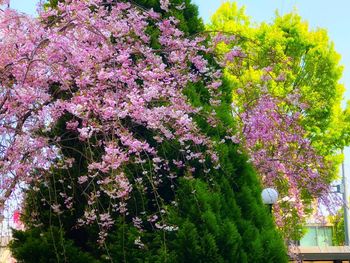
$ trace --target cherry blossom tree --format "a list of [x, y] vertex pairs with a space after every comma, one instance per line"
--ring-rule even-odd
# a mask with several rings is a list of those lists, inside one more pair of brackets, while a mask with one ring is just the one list
[[[2, 11], [1, 74], [1, 129], [2, 135], [1, 168], [6, 177], [2, 183], [2, 205], [21, 183], [29, 184], [41, 180], [54, 167], [68, 167], [76, 160], [63, 158], [61, 137], [51, 138], [48, 134], [57, 121], [64, 115], [70, 116], [66, 124], [67, 129], [78, 136], [80, 141], [103, 152], [99, 157], [92, 151], [86, 158], [88, 162], [88, 173], [79, 177], [78, 182], [82, 185], [97, 184], [100, 192], [115, 200], [113, 209], [125, 213], [127, 209], [124, 204], [133, 188], [121, 168], [130, 162], [144, 163], [151, 162], [154, 175], [150, 179], [155, 188], [162, 182], [161, 175], [164, 170], [170, 170], [169, 163], [160, 157], [156, 146], [165, 140], [177, 140], [185, 151], [181, 157], [185, 160], [196, 160], [204, 163], [207, 155], [214, 164], [218, 161], [209, 139], [200, 133], [191, 115], [200, 111], [187, 103], [182, 91], [187, 83], [200, 81], [206, 75], [208, 91], [215, 97], [215, 91], [220, 82], [220, 73], [208, 67], [208, 63], [199, 53], [209, 51], [201, 44], [202, 38], [190, 40], [183, 38], [183, 33], [176, 28], [176, 20], [170, 19], [161, 20], [153, 10], [145, 12], [127, 3], [112, 3], [107, 7], [104, 1], [72, 1], [68, 4], [59, 4], [57, 9], [51, 9], [40, 14], [41, 21], [32, 19], [9, 9]], [[159, 41], [161, 48], [154, 50], [149, 47], [150, 37], [145, 33], [149, 20], [156, 22], [160, 32]], [[139, 137], [132, 128], [137, 126], [145, 127], [154, 133], [153, 144]], [[88, 212], [80, 223], [87, 223], [91, 220]], [[59, 212], [61, 208], [53, 204], [54, 211]], [[206, 148], [205, 152], [197, 152], [198, 147]], [[182, 160], [169, 160], [177, 164]], [[108, 215], [100, 219], [106, 222]], [[69, 207], [69, 196], [65, 206]], [[165, 1], [162, 8], [167, 9]], [[111, 23], [117, 17], [117, 22]]]
[[341, 204], [341, 200], [330, 193], [330, 184], [337, 176], [343, 137], [341, 130], [345, 130], [340, 108], [342, 87], [338, 82], [341, 75], [341, 68], [338, 64], [339, 56], [323, 30], [310, 32], [305, 22], [297, 14], [288, 14], [277, 18], [272, 24], [250, 25], [249, 18], [244, 14], [244, 10], [233, 3], [224, 3], [216, 13], [209, 28], [218, 34], [216, 48], [223, 66], [225, 67], [224, 74], [234, 88], [233, 97], [233, 112], [239, 124], [234, 140], [241, 143], [244, 151], [248, 152], [252, 162], [258, 171], [265, 186], [276, 188], [280, 194], [280, 200], [274, 207], [276, 222], [288, 240], [298, 240], [302, 235], [302, 229], [306, 219], [313, 211], [312, 204], [317, 200], [332, 212]]
[[[166, 14], [175, 8], [178, 12], [186, 7], [186, 2], [159, 1], [160, 12], [127, 1], [83, 0], [69, 0], [41, 10], [37, 20], [5, 8], [0, 16], [1, 126], [1, 172], [4, 176], [1, 187], [2, 208], [21, 188], [25, 193], [23, 218], [27, 229], [15, 232], [14, 255], [20, 259], [25, 258], [20, 247], [34, 239], [43, 237], [47, 242], [38, 247], [38, 252], [44, 259], [47, 253], [59, 261], [61, 256], [68, 262], [76, 260], [91, 261], [91, 253], [103, 262], [126, 262], [130, 259], [147, 259], [152, 262], [193, 260], [248, 262], [253, 258], [275, 258], [275, 262], [286, 262], [286, 255], [280, 237], [260, 199], [260, 184], [245, 157], [237, 152], [237, 144], [224, 138], [230, 137], [234, 124], [230, 111], [231, 89], [222, 84], [222, 75], [216, 64], [211, 61], [213, 50], [206, 35], [197, 34], [190, 37], [178, 29], [178, 20]], [[77, 246], [85, 252], [78, 258]]]

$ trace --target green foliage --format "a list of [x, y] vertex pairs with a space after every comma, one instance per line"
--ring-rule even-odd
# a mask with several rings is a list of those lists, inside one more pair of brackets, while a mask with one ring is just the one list
[[[297, 93], [301, 95], [300, 103], [305, 103], [306, 107], [302, 112], [303, 117], [302, 126], [307, 132], [307, 137], [312, 141], [312, 145], [316, 148], [319, 154], [325, 157], [327, 161], [332, 161], [334, 165], [329, 172], [329, 180], [334, 179], [338, 173], [338, 166], [342, 158], [338, 151], [346, 145], [346, 120], [341, 108], [341, 103], [344, 91], [344, 87], [340, 84], [343, 68], [340, 64], [340, 55], [335, 51], [334, 44], [330, 41], [326, 30], [322, 29], [311, 30], [305, 21], [295, 12], [281, 16], [277, 14], [275, 19], [271, 24], [264, 23], [251, 25], [249, 16], [245, 16], [245, 8], [238, 8], [237, 4], [225, 2], [213, 16], [209, 29], [237, 35], [241, 40], [244, 51], [248, 54], [247, 60], [240, 69], [227, 67], [225, 72], [235, 90], [246, 85], [251, 85], [249, 96], [239, 96], [233, 94], [235, 102], [239, 106], [252, 100], [259, 92], [259, 85], [253, 85], [259, 83], [264, 67], [272, 66], [271, 78], [277, 78], [280, 72], [285, 75], [286, 81], [270, 83], [267, 87], [272, 94], [278, 97], [287, 97], [291, 93]], [[230, 47], [226, 45], [221, 45], [218, 50], [220, 54], [228, 51]]]
[[38, 228], [33, 228], [26, 231], [14, 231], [13, 236], [14, 240], [10, 242], [10, 248], [14, 256], [18, 262], [33, 263], [42, 263], [65, 262], [84, 263], [88, 262], [95, 263], [99, 262], [95, 260], [85, 252], [84, 252], [70, 240], [65, 238], [63, 231], [56, 227], [49, 227], [45, 233]]
[[[166, 16], [171, 16], [176, 18], [182, 22], [179, 25], [179, 27], [182, 31], [187, 33], [190, 35], [197, 33], [203, 30], [204, 26], [202, 20], [198, 15], [198, 7], [191, 3], [191, 0], [170, 0], [171, 6], [170, 11], [166, 13]], [[148, 9], [152, 8], [158, 12], [164, 12], [160, 7], [159, 0], [138, 0], [134, 2], [143, 7]], [[182, 5], [182, 4], [186, 5], [184, 10], [179, 10], [175, 7]]]
[[339, 210], [336, 215], [332, 216], [330, 216], [329, 220], [332, 225], [333, 225], [332, 238], [333, 245], [338, 246], [344, 246], [345, 242], [345, 235], [344, 216], [344, 210], [343, 208]]

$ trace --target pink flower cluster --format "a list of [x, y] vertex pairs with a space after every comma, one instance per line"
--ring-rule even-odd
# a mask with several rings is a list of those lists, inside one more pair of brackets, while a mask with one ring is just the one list
[[305, 137], [306, 133], [303, 129], [300, 123], [302, 117], [299, 112], [288, 111], [286, 105], [289, 101], [275, 98], [268, 94], [262, 94], [253, 104], [246, 104], [246, 108], [239, 114], [241, 119], [241, 140], [249, 154], [252, 162], [257, 169], [265, 186], [276, 188], [279, 192], [280, 198], [279, 202], [275, 206], [276, 223], [281, 227], [287, 227], [286, 224], [292, 219], [301, 222], [307, 213], [309, 207], [305, 206], [305, 202], [311, 202], [313, 198], [322, 198], [325, 202], [330, 190], [328, 179], [327, 164], [323, 157], [318, 155], [312, 146], [310, 140]]
[[[132, 127], [141, 126], [153, 132], [158, 143], [167, 140], [177, 140], [183, 149], [182, 154], [174, 163], [181, 165], [188, 160], [204, 160], [207, 154], [217, 164], [217, 159], [209, 139], [200, 133], [192, 117], [202, 110], [191, 107], [183, 91], [189, 83], [198, 82], [205, 78], [210, 94], [214, 95], [219, 84], [220, 72], [210, 68], [201, 54], [210, 51], [205, 47], [203, 38], [187, 39], [176, 26], [177, 22], [174, 18], [161, 19], [159, 14], [136, 7], [129, 3], [110, 1], [111, 8], [106, 8], [106, 1], [98, 0], [81, 1], [73, 0], [59, 3], [57, 9], [48, 9], [41, 12], [39, 18], [33, 19], [6, 8], [0, 15], [0, 162], [1, 179], [0, 199], [2, 207], [20, 185], [41, 181], [53, 166], [70, 167], [75, 160], [64, 160], [59, 137], [48, 139], [44, 133], [52, 129], [63, 115], [70, 114], [73, 118], [66, 123], [66, 129], [76, 134], [80, 141], [102, 150], [100, 157], [89, 156], [88, 173], [80, 176], [77, 183], [83, 186], [96, 184], [96, 192], [87, 194], [90, 207], [78, 224], [89, 224], [96, 219], [102, 228], [107, 229], [114, 223], [107, 211], [98, 216], [92, 208], [102, 194], [108, 196], [115, 202], [114, 209], [122, 214], [127, 212], [126, 202], [133, 187], [122, 168], [130, 162], [142, 164], [151, 160], [154, 165], [153, 176], [144, 176], [156, 186], [161, 183], [162, 172], [169, 170], [167, 161], [159, 157], [157, 148], [144, 138], [136, 134]], [[147, 28], [151, 22], [157, 25], [160, 31], [159, 40], [161, 47], [155, 50], [151, 47]], [[72, 207], [70, 195], [62, 193], [67, 209]], [[168, 9], [169, 1], [160, 1], [164, 10]], [[57, 211], [65, 208], [52, 203]], [[203, 153], [197, 150], [204, 147], [207, 151]]]

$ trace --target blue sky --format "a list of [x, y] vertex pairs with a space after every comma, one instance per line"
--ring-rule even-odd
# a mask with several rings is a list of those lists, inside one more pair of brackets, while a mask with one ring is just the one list
[[36, 6], [39, 1], [33, 0], [32, 1], [28, 0], [11, 0], [11, 5], [10, 3], [11, 8], [13, 8], [29, 14], [33, 14], [33, 16], [36, 12]]

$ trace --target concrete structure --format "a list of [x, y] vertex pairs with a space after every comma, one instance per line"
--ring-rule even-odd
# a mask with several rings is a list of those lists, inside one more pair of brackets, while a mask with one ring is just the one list
[[325, 246], [323, 247], [320, 246], [316, 247], [296, 247], [292, 248], [293, 253], [294, 253], [298, 254], [303, 263], [304, 262], [320, 262], [318, 263], [324, 262], [345, 263], [345, 262], [349, 263], [350, 257], [350, 247], [348, 246]]

